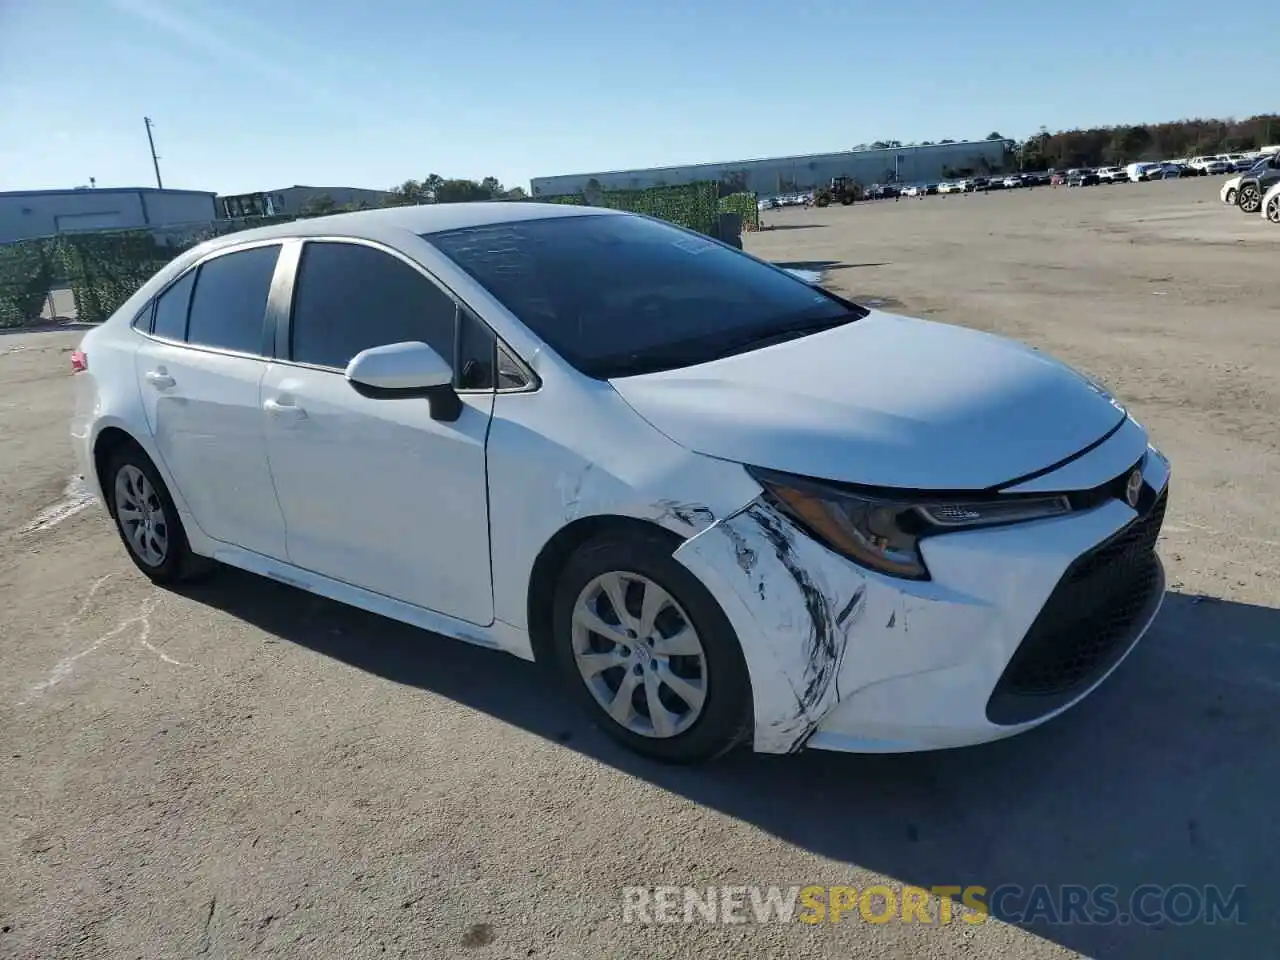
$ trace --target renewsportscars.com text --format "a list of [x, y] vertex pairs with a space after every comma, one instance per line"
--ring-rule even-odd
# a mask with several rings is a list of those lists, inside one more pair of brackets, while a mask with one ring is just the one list
[[1228, 889], [1211, 886], [1147, 884], [1124, 892], [1112, 885], [959, 886], [873, 885], [861, 888], [839, 885], [681, 887], [677, 886], [629, 887], [623, 889], [623, 923], [799, 923], [816, 924], [845, 922], [947, 924], [958, 922], [981, 924], [991, 918], [1014, 924], [1141, 924], [1244, 923], [1245, 889], [1239, 886]]

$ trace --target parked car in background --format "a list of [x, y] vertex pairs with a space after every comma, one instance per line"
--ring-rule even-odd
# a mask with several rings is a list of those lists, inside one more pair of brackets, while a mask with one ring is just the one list
[[1147, 631], [1164, 598], [1165, 574], [1155, 550], [1166, 508], [1170, 465], [1116, 398], [1095, 382], [1037, 350], [984, 332], [869, 310], [711, 239], [658, 220], [617, 211], [536, 203], [470, 203], [389, 208], [293, 222], [221, 237], [179, 255], [82, 340], [71, 359], [76, 400], [71, 435], [81, 471], [104, 502], [129, 558], [154, 583], [175, 584], [220, 562], [447, 636], [547, 664], [597, 724], [631, 750], [670, 762], [709, 760], [744, 742], [771, 754], [811, 749], [894, 752], [955, 747], [1015, 735], [1070, 709], [1107, 678]]
[[1243, 175], [1237, 175], [1226, 179], [1220, 188], [1220, 198], [1223, 203], [1229, 205], [1235, 205], [1237, 188]]
[[949, 194], [963, 192], [959, 183], [954, 181], [944, 181], [938, 184], [936, 193], [941, 194]]
[[1187, 167], [1202, 175], [1219, 175], [1227, 173], [1230, 168], [1228, 163], [1224, 158], [1213, 156], [1204, 156], [1193, 158], [1188, 162]]
[[1068, 171], [1066, 181], [1067, 187], [1081, 187], [1086, 186], [1097, 185], [1101, 182], [1098, 175], [1095, 170], [1087, 169], [1074, 169]]
[[1011, 189], [1020, 188], [1024, 186], [1023, 178], [1017, 175], [1011, 175], [1004, 178], [1003, 177], [1002, 184], [1004, 188]]
[[894, 184], [873, 184], [866, 188], [864, 195], [866, 199], [891, 199], [900, 196], [901, 192], [901, 186]]
[[1237, 195], [1239, 185], [1246, 175], [1255, 169], [1264, 170], [1271, 164], [1275, 155], [1269, 155], [1263, 154], [1255, 159], [1245, 173], [1231, 177], [1224, 181], [1220, 189], [1220, 198], [1224, 204], [1236, 205]]
[[1262, 207], [1262, 199], [1272, 185], [1280, 181], [1280, 153], [1275, 153], [1263, 158], [1241, 177], [1236, 190], [1236, 203], [1245, 213], [1257, 213]]
[[1115, 166], [1108, 166], [1097, 169], [1096, 174], [1100, 182], [1109, 184], [1114, 183], [1124, 182], [1128, 179], [1124, 168]]
[[1164, 179], [1171, 170], [1176, 176], [1181, 171], [1171, 163], [1159, 162], [1140, 162], [1127, 165], [1126, 170], [1130, 182], [1141, 182]]
[[1280, 182], [1271, 186], [1263, 198], [1261, 213], [1262, 217], [1274, 224], [1280, 224]]

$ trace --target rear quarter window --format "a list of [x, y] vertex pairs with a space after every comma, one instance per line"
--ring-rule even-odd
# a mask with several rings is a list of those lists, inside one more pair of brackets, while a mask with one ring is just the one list
[[157, 298], [152, 332], [155, 336], [177, 341], [185, 341], [188, 310], [196, 272], [191, 270], [168, 288]]

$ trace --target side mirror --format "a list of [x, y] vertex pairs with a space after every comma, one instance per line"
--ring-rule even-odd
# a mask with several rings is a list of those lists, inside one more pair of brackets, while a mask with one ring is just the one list
[[453, 372], [449, 364], [430, 346], [421, 342], [403, 342], [365, 349], [351, 359], [345, 371], [346, 379], [358, 393], [369, 398], [380, 399], [427, 398], [432, 418], [443, 421], [454, 421], [461, 415], [462, 404], [453, 386]]

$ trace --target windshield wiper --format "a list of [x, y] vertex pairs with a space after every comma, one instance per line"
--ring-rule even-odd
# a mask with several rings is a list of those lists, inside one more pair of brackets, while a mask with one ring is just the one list
[[746, 331], [736, 336], [717, 333], [671, 344], [667, 346], [625, 355], [604, 358], [592, 362], [589, 375], [600, 378], [631, 376], [711, 362], [721, 358], [742, 353], [805, 336], [842, 325], [865, 316], [863, 312], [849, 311], [833, 317], [827, 317], [781, 328], [775, 327], [765, 330]]
[[844, 325], [854, 319], [860, 319], [862, 314], [850, 312], [834, 317], [828, 317], [784, 328], [761, 332], [748, 333], [736, 338], [729, 338], [717, 344], [721, 347], [718, 356], [728, 356], [751, 351], [813, 334]]

